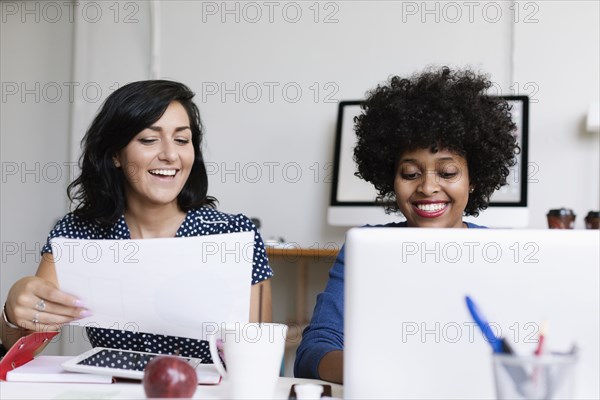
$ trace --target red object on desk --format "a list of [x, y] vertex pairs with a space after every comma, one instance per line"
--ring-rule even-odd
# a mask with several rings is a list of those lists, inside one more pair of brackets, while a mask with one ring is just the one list
[[59, 334], [58, 330], [49, 332], [35, 332], [21, 338], [13, 345], [0, 362], [0, 380], [6, 380], [6, 376], [9, 371], [17, 368], [27, 363], [33, 359], [36, 351], [53, 337]]
[[539, 335], [538, 342], [537, 346], [534, 352], [534, 356], [538, 356], [542, 355], [543, 351], [545, 336], [546, 338], [547, 325], [546, 321], [543, 321], [542, 324]]
[[545, 337], [544, 335], [540, 335], [538, 341], [538, 345], [534, 353], [536, 356], [540, 356], [542, 353], [544, 338]]

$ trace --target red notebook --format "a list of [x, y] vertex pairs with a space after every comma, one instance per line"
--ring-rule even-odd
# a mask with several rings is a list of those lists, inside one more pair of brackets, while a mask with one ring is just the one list
[[13, 345], [0, 362], [0, 380], [6, 380], [6, 375], [8, 371], [15, 369], [27, 363], [32, 360], [37, 349], [38, 349], [59, 333], [58, 331], [54, 331], [50, 332], [35, 332], [21, 338]]

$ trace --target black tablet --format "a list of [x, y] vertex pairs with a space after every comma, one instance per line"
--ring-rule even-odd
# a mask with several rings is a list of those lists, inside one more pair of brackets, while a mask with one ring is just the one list
[[[116, 377], [141, 380], [144, 374], [144, 370], [149, 361], [156, 357], [162, 355], [151, 353], [96, 347], [61, 364], [64, 369], [68, 371], [108, 375]], [[212, 364], [202, 364], [200, 359], [180, 357], [196, 370], [199, 384], [218, 384], [221, 377]]]

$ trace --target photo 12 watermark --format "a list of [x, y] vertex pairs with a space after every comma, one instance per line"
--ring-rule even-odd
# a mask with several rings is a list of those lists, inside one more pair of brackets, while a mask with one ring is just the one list
[[37, 242], [11, 241], [2, 241], [1, 246], [1, 256], [2, 264], [13, 264], [18, 263], [25, 264], [29, 262], [39, 264], [42, 259], [41, 251], [46, 242]]
[[[528, 184], [534, 184], [540, 182], [538, 175], [540, 168], [539, 164], [532, 161], [528, 161], [526, 168], [526, 180]], [[507, 183], [512, 184], [512, 183], [517, 184], [521, 182], [521, 168], [523, 168], [520, 164], [516, 164], [513, 168], [515, 173], [511, 173], [507, 178]]]
[[16, 22], [25, 23], [41, 23], [54, 24], [62, 22], [73, 23], [77, 20], [79, 22], [95, 24], [105, 22], [131, 24], [140, 23], [140, 2], [127, 1], [49, 1], [1, 1], [0, 6], [2, 23]]
[[199, 97], [202, 103], [213, 102], [217, 101], [223, 103], [287, 103], [294, 104], [304, 100], [316, 103], [336, 103], [340, 100], [336, 97], [340, 89], [338, 83], [334, 82], [313, 82], [309, 84], [304, 84], [293, 81], [282, 82], [272, 81], [255, 82], [257, 81], [243, 82], [237, 81], [219, 82], [210, 81], [206, 82], [202, 82]]
[[252, 24], [265, 23], [272, 24], [276, 23], [297, 24], [301, 22], [309, 22], [317, 24], [337, 24], [340, 20], [340, 2], [322, 1], [265, 1], [261, 2], [249, 1], [201, 1], [201, 23], [215, 22], [224, 23], [241, 23]]
[[4, 161], [0, 163], [1, 171], [1, 180], [2, 184], [13, 183], [19, 183], [23, 184], [34, 183], [48, 183], [53, 184], [60, 183], [65, 185], [73, 181], [79, 170], [78, 163], [74, 162], [59, 161], [37, 162], [28, 162]]
[[420, 263], [433, 262], [437, 263], [444, 262], [456, 264], [459, 263], [477, 264], [481, 263], [494, 264], [507, 259], [517, 264], [521, 263], [526, 264], [536, 264], [540, 262], [538, 255], [540, 247], [536, 242], [532, 241], [524, 243], [514, 242], [510, 246], [504, 247], [499, 243], [494, 241], [484, 242], [473, 241], [465, 242], [420, 242], [404, 241], [400, 244], [401, 248], [401, 257], [399, 261], [404, 264], [414, 262]]
[[271, 245], [267, 245], [267, 251], [269, 254], [269, 249], [276, 250], [278, 254], [275, 256], [270, 256], [272, 261], [296, 262], [301, 259], [313, 262], [314, 263], [323, 263], [330, 265], [334, 262], [342, 246], [335, 242], [329, 241], [324, 243], [314, 242], [309, 245], [302, 245], [296, 242], [278, 242], [275, 246]]
[[2, 103], [16, 102], [25, 103], [47, 103], [52, 104], [62, 102], [68, 102], [70, 105], [76, 101], [81, 101], [94, 104], [102, 102], [109, 95], [120, 87], [119, 82], [113, 82], [109, 85], [102, 85], [98, 82], [54, 81], [45, 82], [3, 81], [1, 84], [1, 95]]
[[[258, 329], [256, 324], [235, 323], [232, 327], [231, 323], [223, 322], [203, 322], [198, 332], [197, 339], [202, 338], [207, 338], [212, 335], [218, 334], [230, 340], [238, 342], [244, 341], [250, 343], [254, 343], [264, 339], [270, 342], [275, 342], [283, 339], [292, 344], [299, 344], [302, 338], [302, 333], [304, 325], [293, 323], [287, 323], [288, 328], [286, 336], [277, 336], [283, 333], [276, 329], [274, 325], [265, 324], [262, 329]], [[77, 320], [64, 324], [46, 324], [38, 327], [40, 332], [53, 332], [58, 331], [62, 334], [56, 336], [51, 339], [50, 343], [55, 343], [61, 341], [69, 343], [77, 343], [82, 340], [85, 343], [91, 343], [89, 335], [88, 329], [106, 329], [111, 330], [116, 337], [142, 333], [137, 322], [133, 321], [122, 323], [118, 321], [100, 324], [93, 321], [81, 322]], [[24, 328], [29, 328], [30, 323], [20, 325]]]
[[282, 162], [278, 161], [266, 161], [258, 162], [253, 161], [249, 162], [205, 162], [208, 176], [218, 180], [222, 183], [281, 183], [294, 184], [303, 181], [328, 184], [332, 183], [333, 166], [333, 162], [314, 162], [309, 164], [293, 161]]
[[447, 23], [451, 24], [462, 23], [474, 23], [481, 22], [494, 24], [498, 23], [504, 19], [508, 18], [515, 23], [529, 23], [527, 24], [539, 23], [539, 15], [540, 7], [539, 3], [530, 1], [526, 2], [517, 1], [513, 2], [481, 1], [464, 1], [460, 2], [450, 1], [402, 1], [401, 21], [404, 23], [415, 21], [423, 23]]
[[134, 241], [124, 240], [115, 241], [109, 246], [102, 246], [97, 240], [77, 240], [71, 241], [66, 240], [58, 242], [52, 240], [50, 245], [54, 262], [58, 262], [63, 260], [69, 263], [73, 263], [77, 260], [82, 260], [88, 263], [97, 263], [102, 262], [107, 263], [115, 263], [136, 264], [140, 262], [138, 256], [140, 248], [138, 243]]
[[[12, 241], [3, 241], [1, 245], [2, 253], [2, 263], [20, 262], [25, 263], [29, 261], [39, 263], [47, 254], [52, 256], [53, 262], [64, 262], [72, 264], [78, 260], [88, 263], [136, 264], [142, 262], [139, 243], [134, 240], [112, 240], [109, 246], [105, 245], [106, 241], [89, 239], [71, 240], [50, 241], [50, 246], [46, 248], [46, 242], [35, 242], [31, 243]], [[230, 243], [216, 239], [215, 240], [203, 241], [198, 251], [200, 262], [205, 263], [218, 260], [222, 263], [239, 263], [243, 262], [252, 263], [254, 251], [254, 241], [243, 245], [238, 242]]]
[[48, 242], [1, 241], [1, 258], [3, 264], [7, 264], [20, 262], [24, 264], [29, 262], [39, 264], [44, 257], [52, 256], [52, 262], [64, 261], [70, 263], [80, 260], [90, 263], [106, 262], [113, 263], [139, 263], [139, 245], [134, 241], [125, 240], [115, 241], [110, 246], [106, 247], [101, 246], [100, 241], [91, 240], [79, 240], [55, 242], [51, 240], [49, 248], [45, 246]]
[[[422, 321], [402, 321], [399, 336], [402, 343], [457, 343], [462, 342], [473, 343], [482, 339], [486, 341], [490, 340], [483, 334], [475, 322], [469, 321], [464, 321], [458, 322], [454, 321], [446, 322], [438, 321], [434, 322], [430, 321], [426, 322]], [[525, 343], [529, 344], [538, 342], [539, 324], [532, 322], [520, 322], [518, 321], [511, 324], [508, 329], [508, 334], [503, 334], [502, 326], [498, 323], [494, 322], [489, 322], [489, 327], [496, 338], [501, 337], [510, 338], [513, 343]]]
[[492, 82], [492, 86], [488, 89], [487, 94], [493, 96], [515, 96], [520, 95], [529, 97], [529, 103], [533, 104], [535, 103], [539, 103], [539, 99], [538, 97], [540, 90], [539, 83], [532, 81], [522, 83], [520, 82], [514, 82], [507, 87], [503, 87], [500, 83], [496, 82]]
[[229, 245], [225, 242], [214, 240], [216, 241], [205, 241], [201, 243], [200, 254], [200, 259], [202, 263], [207, 263], [216, 256], [219, 258], [222, 263], [232, 262], [237, 263], [243, 262], [252, 263], [254, 258], [253, 254], [254, 248], [254, 242], [247, 243], [242, 246], [239, 242], [231, 243]]

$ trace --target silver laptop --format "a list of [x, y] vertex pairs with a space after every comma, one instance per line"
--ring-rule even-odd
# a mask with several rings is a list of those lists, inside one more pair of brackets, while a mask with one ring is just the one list
[[600, 304], [600, 232], [589, 230], [536, 230], [360, 228], [350, 230], [347, 236], [345, 276], [345, 321], [344, 398], [495, 398], [491, 347], [472, 318], [465, 303], [466, 294], [474, 300], [496, 333], [503, 336], [517, 354], [534, 354], [542, 321], [547, 321], [546, 351], [568, 352], [576, 344], [579, 356], [574, 393], [576, 398], [600, 398], [600, 337], [599, 326]]

